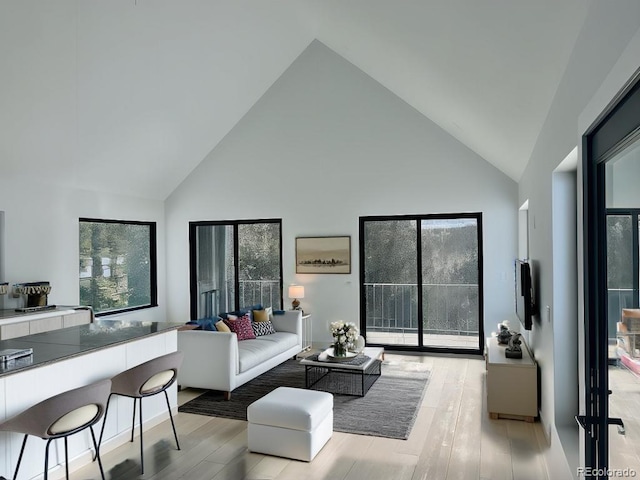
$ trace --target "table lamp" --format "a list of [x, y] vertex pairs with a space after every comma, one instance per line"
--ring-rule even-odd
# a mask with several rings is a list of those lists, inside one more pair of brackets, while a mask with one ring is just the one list
[[290, 285], [288, 292], [288, 298], [293, 299], [292, 304], [292, 310], [300, 310], [300, 303], [298, 299], [304, 298], [304, 286], [296, 285]]

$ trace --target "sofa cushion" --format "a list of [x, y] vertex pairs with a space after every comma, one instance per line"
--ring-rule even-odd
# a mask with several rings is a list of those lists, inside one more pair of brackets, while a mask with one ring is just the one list
[[276, 333], [259, 337], [260, 340], [267, 342], [275, 343], [279, 345], [282, 351], [290, 348], [295, 346], [298, 342], [298, 338], [295, 334], [287, 332], [276, 332]]
[[256, 337], [252, 328], [250, 319], [248, 315], [244, 315], [236, 320], [227, 320], [227, 324], [232, 332], [236, 333], [238, 340], [239, 341], [251, 339], [255, 339]]
[[262, 336], [254, 339], [238, 342], [239, 368], [239, 373], [244, 372], [276, 356], [297, 344], [297, 336], [287, 333], [277, 333], [275, 334]]
[[275, 327], [274, 329], [272, 322], [267, 320], [268, 321], [260, 321], [252, 322], [251, 325], [255, 335], [257, 337], [276, 333]]

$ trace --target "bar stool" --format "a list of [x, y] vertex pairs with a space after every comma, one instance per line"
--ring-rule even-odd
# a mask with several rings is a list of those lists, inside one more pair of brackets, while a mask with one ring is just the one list
[[105, 421], [102, 426], [98, 448], [101, 444], [110, 400], [113, 395], [117, 395], [134, 398], [131, 437], [130, 442], [134, 442], [134, 436], [136, 409], [136, 402], [139, 401], [140, 446], [141, 474], [144, 474], [142, 399], [164, 392], [167, 406], [178, 451], [180, 447], [168, 397], [166, 390], [174, 383], [177, 377], [177, 372], [183, 360], [182, 352], [178, 351], [158, 357], [127, 370], [115, 376], [111, 380], [112, 385], [105, 413]]
[[99, 465], [101, 476], [105, 479], [103, 468], [99, 455], [93, 425], [99, 421], [106, 409], [106, 404], [111, 387], [111, 380], [105, 380], [64, 392], [41, 402], [10, 418], [0, 424], [0, 430], [19, 433], [23, 433], [24, 437], [13, 479], [16, 479], [26, 445], [28, 435], [36, 436], [46, 440], [44, 471], [44, 479], [48, 480], [48, 460], [49, 446], [52, 441], [64, 437], [66, 478], [69, 478], [67, 443], [67, 437], [89, 428]]

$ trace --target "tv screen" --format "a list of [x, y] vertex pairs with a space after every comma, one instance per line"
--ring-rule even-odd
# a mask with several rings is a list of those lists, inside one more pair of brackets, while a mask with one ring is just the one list
[[532, 293], [532, 278], [530, 265], [527, 261], [521, 260], [515, 260], [515, 274], [516, 286], [515, 290], [516, 300], [516, 314], [526, 330], [532, 330], [532, 321], [534, 313], [534, 305]]

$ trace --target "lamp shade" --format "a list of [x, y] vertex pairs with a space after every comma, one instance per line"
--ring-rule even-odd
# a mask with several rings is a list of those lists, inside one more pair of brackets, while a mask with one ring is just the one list
[[290, 298], [299, 299], [304, 298], [304, 286], [298, 285], [291, 285], [290, 287], [289, 285], [288, 296]]

